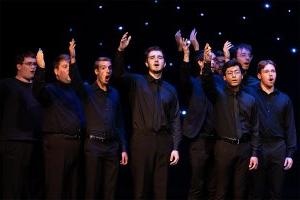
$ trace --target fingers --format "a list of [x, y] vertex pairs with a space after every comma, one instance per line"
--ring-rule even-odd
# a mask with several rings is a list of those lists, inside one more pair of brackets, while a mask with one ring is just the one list
[[179, 154], [177, 150], [173, 150], [170, 157], [170, 165], [176, 165], [178, 163], [179, 159]]
[[284, 164], [284, 170], [288, 170], [291, 169], [292, 165], [293, 165], [293, 161], [292, 158], [286, 158]]
[[126, 152], [122, 152], [121, 157], [120, 164], [123, 165], [127, 165], [128, 161], [128, 156]]

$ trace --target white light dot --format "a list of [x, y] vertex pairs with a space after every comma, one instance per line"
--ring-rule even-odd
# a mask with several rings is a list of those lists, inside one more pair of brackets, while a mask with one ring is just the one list
[[186, 115], [188, 113], [184, 110], [182, 110], [181, 113], [182, 115]]
[[176, 9], [179, 10], [182, 8], [179, 6], [177, 6]]
[[291, 9], [288, 9], [288, 13], [291, 13]]
[[104, 7], [101, 5], [100, 4], [98, 8], [101, 9]]
[[144, 24], [146, 25], [144, 26], [148, 26], [149, 24], [150, 23], [146, 21]]
[[72, 32], [74, 30], [71, 28], [69, 28], [69, 32]]
[[173, 66], [173, 63], [171, 62], [170, 61], [169, 66]]
[[158, 2], [158, 0], [156, 0], [153, 2], [157, 4]]
[[297, 51], [297, 49], [295, 48], [291, 48], [291, 51], [294, 55]]
[[245, 20], [246, 20], [246, 16], [242, 16], [242, 19]]
[[280, 39], [280, 37], [276, 37], [276, 40], [279, 41]]
[[268, 3], [265, 3], [264, 6], [267, 10], [268, 9], [272, 6]]
[[201, 15], [203, 18], [204, 14], [205, 13], [200, 13], [200, 17]]
[[120, 26], [119, 25], [118, 30], [122, 31], [120, 30], [123, 30], [123, 26]]
[[221, 37], [222, 33], [223, 32], [218, 32], [218, 36], [219, 34]]
[[104, 44], [101, 42], [99, 42], [99, 46], [102, 46]]
[[128, 65], [127, 68], [130, 69], [131, 69], [131, 65]]

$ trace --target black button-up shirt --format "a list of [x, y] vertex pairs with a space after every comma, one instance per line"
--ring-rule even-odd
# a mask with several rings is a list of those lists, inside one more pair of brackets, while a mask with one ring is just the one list
[[190, 65], [186, 62], [182, 62], [180, 69], [180, 87], [181, 93], [184, 97], [183, 100], [188, 106], [187, 114], [183, 122], [183, 135], [189, 138], [194, 138], [198, 136], [203, 137], [212, 136], [213, 127], [212, 104], [208, 99], [203, 89], [202, 84], [202, 80], [201, 76], [193, 77], [190, 74]]
[[149, 75], [142, 75], [124, 72], [123, 52], [118, 52], [115, 59], [115, 63], [113, 65], [113, 75], [117, 78], [122, 78], [129, 90], [129, 102], [131, 103], [132, 115], [132, 125], [134, 133], [145, 133], [149, 132], [156, 133], [162, 133], [166, 132], [172, 134], [173, 138], [173, 149], [177, 151], [181, 137], [180, 118], [179, 105], [177, 95], [177, 93], [174, 87], [165, 81], [155, 79]]
[[53, 83], [46, 84], [45, 79], [45, 69], [37, 68], [33, 85], [33, 91], [37, 99], [39, 100], [43, 107], [43, 126], [42, 128], [43, 132], [52, 133], [73, 135], [81, 133], [82, 128], [84, 128], [85, 119], [84, 116], [84, 112], [80, 100], [75, 91], [71, 86], [71, 84], [67, 84], [57, 81]]
[[204, 89], [209, 98], [214, 105], [214, 119], [216, 132], [219, 137], [241, 138], [243, 137], [247, 138], [251, 138], [252, 154], [253, 156], [257, 156], [258, 150], [260, 145], [259, 140], [258, 124], [259, 125], [257, 106], [254, 97], [248, 94], [242, 90], [235, 92], [231, 91], [227, 86], [218, 85], [215, 83], [210, 69], [205, 66], [204, 75], [203, 74]]
[[72, 80], [72, 83], [80, 97], [83, 103], [84, 108], [86, 117], [86, 133], [88, 138], [90, 135], [120, 142], [122, 147], [122, 151], [126, 151], [127, 145], [125, 134], [125, 129], [124, 127], [122, 110], [121, 108], [119, 95], [117, 90], [110, 86], [109, 86], [107, 91], [102, 90], [98, 85], [96, 81], [92, 86], [87, 83], [83, 83], [76, 64], [71, 64], [71, 71], [70, 75]]
[[259, 127], [260, 135], [262, 138], [262, 142], [265, 139], [280, 138], [285, 140], [287, 146], [287, 150], [286, 157], [292, 157], [296, 149], [296, 142], [297, 142], [293, 108], [292, 103], [289, 97], [285, 94], [279, 90], [275, 89], [272, 93], [268, 94], [262, 90], [259, 85], [255, 87], [248, 87], [246, 91], [256, 98], [257, 106], [258, 104], [259, 122]]

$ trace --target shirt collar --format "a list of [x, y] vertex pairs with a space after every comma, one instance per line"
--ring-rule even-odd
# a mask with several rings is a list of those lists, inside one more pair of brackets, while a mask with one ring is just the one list
[[108, 89], [109, 90], [105, 91], [98, 86], [97, 81], [95, 81], [93, 85], [92, 83], [92, 87], [94, 91], [95, 89], [97, 91], [98, 90], [103, 93], [109, 93], [110, 89], [109, 85], [108, 88]]
[[149, 82], [157, 84], [161, 84], [162, 80], [161, 78], [157, 79], [154, 78], [150, 75], [148, 73], [146, 77]]

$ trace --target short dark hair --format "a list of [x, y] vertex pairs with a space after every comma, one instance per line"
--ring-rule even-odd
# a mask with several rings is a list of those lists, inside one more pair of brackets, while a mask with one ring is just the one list
[[238, 49], [244, 49], [248, 50], [251, 54], [252, 56], [252, 46], [249, 44], [243, 43], [239, 43], [241, 44], [236, 45], [233, 50], [234, 59], [235, 58], [237, 58], [237, 53]]
[[262, 60], [260, 61], [259, 61], [257, 69], [257, 73], [261, 73], [261, 71], [267, 64], [271, 64], [272, 65], [276, 68], [276, 65], [274, 61], [270, 60]]
[[98, 69], [98, 62], [103, 61], [107, 61], [112, 62], [112, 60], [108, 57], [98, 57], [94, 64], [94, 69]]
[[164, 57], [164, 53], [162, 49], [158, 46], [152, 46], [148, 48], [147, 48], [144, 54], [145, 58], [145, 62], [147, 60], [148, 56], [151, 51], [158, 51], [162, 52], [162, 53]]
[[55, 59], [53, 64], [54, 68], [58, 68], [59, 64], [62, 60], [70, 61], [70, 56], [66, 54], [62, 54], [60, 55]]
[[233, 60], [230, 60], [223, 65], [222, 72], [224, 76], [225, 74], [227, 69], [234, 66], [239, 66], [239, 67], [241, 71], [241, 73], [243, 73], [243, 69], [241, 65], [236, 59], [231, 59]]
[[28, 57], [32, 58], [36, 58], [36, 56], [33, 52], [29, 51], [24, 51], [26, 52], [19, 53], [16, 57], [16, 64], [21, 64], [23, 63], [25, 58]]
[[217, 50], [215, 53], [216, 57], [223, 56], [224, 56], [224, 52], [220, 50]]

